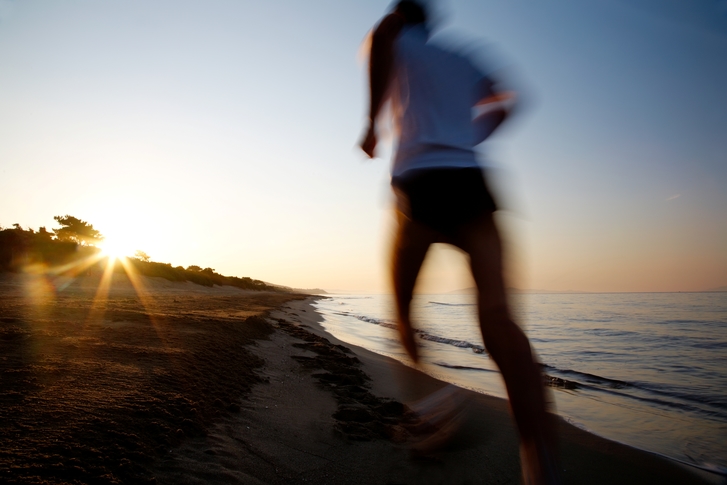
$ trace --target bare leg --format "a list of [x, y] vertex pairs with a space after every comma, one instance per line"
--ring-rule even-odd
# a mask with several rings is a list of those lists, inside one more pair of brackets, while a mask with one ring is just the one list
[[402, 212], [397, 212], [398, 228], [393, 250], [392, 267], [392, 273], [398, 320], [398, 328], [401, 340], [407, 352], [414, 362], [418, 362], [418, 354], [410, 318], [410, 305], [416, 280], [420, 269], [429, 247], [437, 238], [437, 234], [432, 230], [421, 224], [411, 221]]
[[549, 416], [546, 412], [545, 392], [539, 367], [532, 352], [529, 341], [524, 333], [509, 315], [502, 273], [502, 249], [498, 232], [491, 214], [486, 214], [461, 229], [454, 242], [470, 255], [471, 268], [478, 290], [478, 306], [481, 332], [487, 350], [498, 366], [505, 382], [513, 415], [521, 437], [521, 458], [525, 484], [549, 484], [558, 482], [554, 446], [554, 437]]

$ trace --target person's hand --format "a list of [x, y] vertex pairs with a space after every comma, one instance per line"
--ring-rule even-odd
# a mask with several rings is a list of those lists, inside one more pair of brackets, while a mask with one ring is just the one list
[[377, 142], [376, 134], [374, 127], [372, 123], [370, 123], [359, 145], [369, 158], [374, 158], [375, 149]]
[[513, 104], [517, 98], [516, 92], [512, 91], [503, 91], [479, 100], [476, 104], [476, 106], [484, 106], [493, 103], [505, 102]]

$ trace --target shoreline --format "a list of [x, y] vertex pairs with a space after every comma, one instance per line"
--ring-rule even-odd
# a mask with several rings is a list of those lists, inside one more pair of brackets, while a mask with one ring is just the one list
[[[565, 471], [563, 475], [565, 483], [704, 483], [718, 484], [724, 483], [724, 477], [714, 472], [653, 452], [608, 439], [570, 423], [558, 415], [561, 459]], [[372, 377], [372, 391], [380, 395], [407, 403], [415, 401], [448, 384], [391, 358], [340, 340], [325, 331], [321, 325], [324, 316], [318, 314], [312, 304], [316, 296], [305, 300], [290, 302], [270, 313], [273, 318], [282, 315], [295, 319], [309, 331], [327, 339], [333, 344], [345, 346], [352, 350], [361, 361], [364, 371]], [[507, 423], [507, 433], [514, 439], [515, 431], [511, 423], [507, 400], [463, 389], [479, 412], [493, 414], [489, 419]], [[411, 383], [407, 388], [399, 383]]]
[[[0, 480], [9, 483], [167, 483], [171, 484], [284, 483], [520, 483], [518, 443], [505, 400], [469, 391], [455, 391], [461, 406], [454, 425], [435, 446], [416, 432], [418, 426], [409, 408], [449, 385], [392, 359], [336, 339], [321, 327], [322, 317], [311, 304], [315, 296], [248, 291], [224, 287], [206, 288], [145, 277], [141, 294], [124, 278], [115, 279], [107, 294], [101, 294], [97, 277], [62, 282], [37, 277], [3, 275], [0, 279], [0, 375], [4, 380], [0, 393]], [[561, 447], [564, 483], [625, 484], [714, 483], [663, 458], [600, 438], [561, 421]]]
[[[658, 300], [593, 298], [595, 309], [573, 303], [573, 299], [519, 300], [512, 307], [527, 329], [542, 362], [555, 412], [580, 429], [618, 443], [663, 457], [718, 480], [727, 483], [727, 469], [720, 465], [724, 454], [724, 417], [709, 399], [712, 394], [719, 395], [719, 373], [714, 374], [711, 381], [701, 380], [699, 369], [718, 369], [718, 353], [698, 352], [699, 340], [720, 342], [720, 333], [692, 333], [673, 347], [665, 346], [663, 355], [655, 342], [663, 342], [699, 327], [680, 324], [690, 322], [689, 311], [697, 311], [697, 307], [723, 309], [724, 300], [693, 300], [686, 297], [673, 300], [675, 309], [672, 315], [650, 309], [669, 308], [672, 299]], [[483, 345], [472, 314], [473, 301], [459, 296], [417, 295], [413, 310], [426, 356], [417, 368], [434, 377], [480, 393], [508, 399], [499, 372], [487, 355], [479, 355]], [[411, 365], [397, 339], [390, 298], [380, 295], [337, 295], [314, 303], [324, 317], [324, 327], [340, 338]], [[629, 308], [646, 304], [650, 313], [636, 313], [637, 327], [628, 328]], [[669, 375], [669, 365], [690, 365], [685, 356], [691, 356], [692, 367], [683, 367], [684, 373]], [[590, 350], [612, 352], [605, 360], [588, 354]], [[679, 322], [659, 335], [660, 322], [671, 322]], [[603, 342], [590, 339], [589, 334], [606, 333]], [[599, 320], [591, 325], [589, 311], [597, 312]], [[713, 420], [701, 413], [704, 408], [714, 411]], [[694, 322], [706, 319], [701, 312]], [[724, 321], [721, 312], [715, 321]], [[627, 349], [644, 350], [641, 354]], [[636, 335], [631, 341], [625, 335]], [[691, 386], [696, 394], [688, 394]]]

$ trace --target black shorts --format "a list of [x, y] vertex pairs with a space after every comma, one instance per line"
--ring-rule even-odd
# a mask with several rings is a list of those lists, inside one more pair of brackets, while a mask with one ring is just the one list
[[449, 234], [455, 229], [479, 217], [484, 213], [491, 213], [497, 210], [496, 204], [486, 185], [482, 171], [478, 166], [468, 168], [443, 168], [421, 169], [401, 177], [394, 177], [391, 182], [397, 194], [399, 209], [413, 221], [422, 223], [443, 234]]

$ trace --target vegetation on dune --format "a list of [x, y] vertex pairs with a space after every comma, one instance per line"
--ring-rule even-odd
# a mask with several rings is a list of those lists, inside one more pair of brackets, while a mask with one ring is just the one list
[[[48, 232], [44, 226], [35, 231], [30, 228], [24, 229], [18, 224], [14, 224], [12, 228], [0, 228], [0, 271], [12, 272], [43, 271], [51, 274], [75, 276], [98, 274], [102, 273], [110, 262], [108, 257], [102, 256], [101, 251], [96, 245], [103, 241], [103, 235], [89, 223], [72, 216], [71, 215], [53, 217], [61, 227]], [[210, 267], [204, 268], [194, 265], [186, 268], [165, 263], [155, 262], [144, 252], [138, 249], [134, 257], [126, 258], [126, 261], [110, 261], [114, 266], [114, 272], [124, 272], [129, 267], [144, 276], [159, 277], [172, 281], [183, 282], [187, 281], [204, 286], [225, 285], [252, 290], [285, 291], [285, 288], [275, 286], [247, 277], [223, 276]]]
[[[135, 268], [137, 272], [145, 276], [160, 277], [172, 281], [187, 281], [204, 286], [225, 285], [237, 287], [243, 289], [275, 291], [281, 291], [281, 289], [275, 286], [269, 285], [262, 281], [253, 279], [249, 277], [243, 277], [225, 276], [217, 273], [211, 268], [206, 268], [198, 271], [199, 266], [190, 266], [186, 269], [181, 266], [174, 267], [168, 263], [162, 263], [143, 260], [136, 257], [128, 259], [129, 263]], [[123, 265], [117, 262], [115, 271], [123, 271]]]
[[[99, 231], [95, 229], [92, 225], [84, 221], [69, 215], [63, 216], [54, 216], [54, 220], [61, 226], [59, 229], [52, 229], [55, 236], [58, 241], [72, 242], [84, 246], [93, 246], [98, 243], [102, 242], [104, 238]], [[39, 229], [45, 231], [43, 227]]]

